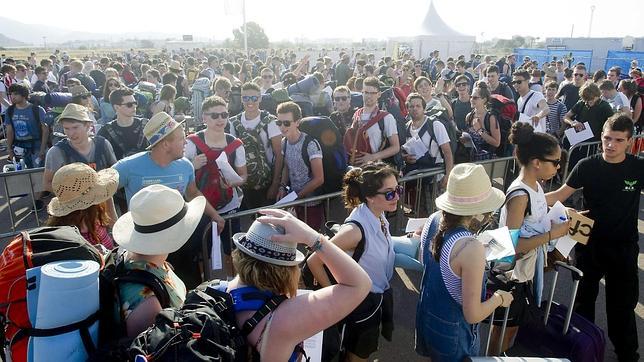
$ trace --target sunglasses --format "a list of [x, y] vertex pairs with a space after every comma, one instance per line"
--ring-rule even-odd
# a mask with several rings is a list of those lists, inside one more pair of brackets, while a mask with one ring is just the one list
[[136, 107], [138, 104], [138, 102], [134, 101], [135, 102], [130, 102], [118, 104], [121, 105], [125, 106], [129, 108]]
[[292, 121], [284, 121], [276, 120], [275, 123], [278, 127], [281, 127], [283, 125], [286, 127], [290, 127]]
[[512, 81], [512, 84], [520, 84], [524, 82], [526, 80], [516, 80]]
[[259, 100], [259, 96], [242, 96], [242, 101], [246, 103], [251, 102], [257, 102]]
[[346, 96], [337, 96], [335, 97], [334, 98], [334, 99], [336, 102], [345, 101], [350, 97]]
[[403, 193], [404, 189], [401, 185], [397, 185], [395, 189], [393, 190], [388, 191], [384, 192], [376, 192], [376, 194], [379, 194], [384, 195], [386, 201], [392, 201], [396, 196], [401, 197]]
[[466, 82], [462, 82], [460, 83], [456, 83], [456, 86], [459, 87], [464, 87], [468, 85], [468, 83]]
[[561, 159], [554, 159], [540, 158], [538, 159], [545, 162], [549, 162], [553, 164], [555, 166], [553, 167], [558, 167], [561, 163]]
[[219, 118], [226, 119], [229, 117], [229, 113], [227, 112], [221, 112], [219, 113], [215, 112], [212, 112], [208, 113], [203, 113], [203, 115], [208, 117], [212, 119], [217, 119]]
[[584, 77], [584, 74], [576, 73], [575, 72], [574, 77]]

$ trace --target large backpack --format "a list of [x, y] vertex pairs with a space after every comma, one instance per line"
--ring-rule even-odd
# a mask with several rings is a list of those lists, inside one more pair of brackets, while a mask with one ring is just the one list
[[[34, 128], [29, 130], [36, 134], [31, 135], [31, 140], [38, 140], [41, 138], [40, 131], [40, 124], [41, 122], [39, 109], [39, 105], [31, 102], [30, 107], [32, 110], [33, 116], [35, 121], [33, 125], [28, 128]], [[13, 121], [13, 116], [15, 112], [16, 107], [14, 103], [8, 107], [6, 114], [8, 118]], [[20, 142], [19, 139], [15, 141]]]
[[265, 111], [262, 111], [260, 115], [260, 121], [254, 129], [248, 130], [241, 123], [241, 114], [230, 119], [230, 123], [234, 130], [236, 135], [243, 143], [245, 149], [247, 172], [248, 176], [245, 186], [252, 189], [258, 190], [268, 186], [272, 183], [272, 169], [267, 157], [266, 151], [260, 137], [260, 132], [265, 132], [268, 136], [268, 124], [276, 118]]
[[259, 300], [265, 302], [250, 319], [240, 329], [237, 325], [234, 302], [231, 295], [215, 281], [206, 286], [202, 285], [196, 289], [189, 292], [183, 305], [180, 309], [168, 308], [161, 311], [157, 316], [154, 324], [135, 339], [130, 348], [130, 359], [134, 359], [136, 355], [143, 355], [152, 361], [208, 361], [241, 362], [250, 360], [249, 355], [249, 347], [245, 338], [264, 317], [275, 310], [286, 297], [281, 295], [265, 299], [263, 293], [255, 293], [242, 301]]
[[163, 281], [149, 271], [134, 269], [125, 269], [124, 264], [125, 251], [120, 248], [115, 248], [105, 258], [105, 264], [99, 276], [100, 303], [99, 322], [99, 339], [98, 348], [90, 354], [90, 361], [119, 361], [128, 359], [128, 351], [133, 338], [127, 337], [126, 324], [120, 313], [121, 300], [119, 292], [119, 285], [126, 283], [132, 283], [141, 284], [150, 289], [158, 300], [162, 308], [168, 308], [170, 304], [170, 297]]
[[[497, 119], [501, 135], [501, 143], [496, 149], [496, 155], [499, 157], [504, 157], [508, 143], [508, 139], [512, 125], [518, 118], [518, 111], [516, 103], [513, 100], [497, 94], [493, 94], [490, 98], [490, 109]], [[489, 112], [484, 119], [484, 126], [486, 130], [490, 131]]]
[[[42, 227], [23, 232], [16, 236], [7, 246], [0, 257], [0, 334], [3, 345], [11, 355], [11, 361], [26, 361], [30, 338], [49, 337], [66, 333], [77, 330], [82, 334], [89, 335], [88, 328], [95, 323], [99, 316], [95, 314], [84, 320], [70, 325], [49, 329], [36, 329], [31, 321], [35, 319], [34, 315], [29, 316], [28, 297], [28, 291], [37, 287], [38, 279], [34, 276], [27, 278], [27, 270], [43, 266], [47, 263], [68, 260], [88, 260], [98, 262], [102, 267], [103, 261], [98, 250], [84, 239], [77, 228], [69, 226], [59, 227]], [[5, 361], [4, 348], [0, 348], [0, 356]]]
[[111, 167], [107, 152], [107, 148], [106, 144], [108, 141], [104, 138], [100, 136], [94, 136], [95, 147], [94, 156], [94, 162], [90, 162], [86, 157], [82, 155], [70, 145], [69, 140], [66, 138], [62, 139], [54, 145], [60, 149], [61, 149], [65, 160], [65, 164], [70, 164], [75, 162], [79, 162], [87, 164], [95, 170], [99, 171], [106, 168]]
[[442, 123], [445, 128], [447, 133], [450, 140], [450, 147], [453, 155], [455, 154], [457, 147], [459, 143], [458, 129], [455, 122], [449, 119], [448, 114], [445, 108], [444, 109], [441, 105], [437, 105], [425, 111], [425, 115], [429, 117], [430, 121], [438, 120]]
[[235, 150], [239, 147], [243, 145], [241, 140], [229, 134], [225, 134], [227, 146], [222, 149], [211, 149], [205, 142], [205, 134], [203, 130], [199, 132], [188, 136], [188, 139], [194, 143], [197, 149], [197, 154], [205, 154], [207, 158], [207, 163], [202, 167], [195, 171], [196, 185], [211, 205], [216, 209], [220, 209], [228, 204], [233, 199], [233, 188], [225, 185], [222, 181], [222, 175], [215, 161], [223, 152], [227, 155], [229, 163], [234, 167], [235, 157]]
[[342, 180], [347, 168], [347, 154], [343, 143], [341, 134], [333, 122], [327, 117], [307, 117], [300, 121], [299, 129], [307, 135], [302, 146], [302, 158], [310, 170], [310, 162], [307, 148], [310, 141], [314, 139], [320, 144], [323, 156], [324, 183], [318, 190], [319, 194], [325, 194], [339, 191], [342, 186]]

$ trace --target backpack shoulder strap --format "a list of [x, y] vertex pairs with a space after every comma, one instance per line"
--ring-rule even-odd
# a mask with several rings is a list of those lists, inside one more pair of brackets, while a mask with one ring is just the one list
[[302, 146], [302, 158], [304, 162], [309, 170], [311, 169], [310, 156], [308, 152], [308, 146], [314, 139], [313, 137], [307, 134], [306, 133]]
[[112, 165], [108, 165], [107, 145], [106, 147], [107, 140], [101, 136], [95, 135], [93, 139], [95, 145], [94, 158], [94, 162], [97, 166], [96, 165], [97, 170], [95, 171], [99, 171]]
[[240, 139], [229, 134], [225, 134], [227, 146], [221, 151], [223, 152], [230, 156], [230, 155], [234, 155], [234, 151], [239, 147], [243, 145], [243, 143]]
[[532, 97], [536, 92], [534, 91], [529, 91], [531, 92], [529, 96], [528, 96], [524, 102], [521, 113], [524, 113], [528, 103]]
[[40, 117], [39, 106], [36, 104], [32, 103], [31, 106], [33, 114], [35, 120], [37, 125], [40, 125], [41, 121]]
[[166, 308], [170, 307], [170, 298], [166, 287], [162, 280], [152, 273], [144, 270], [131, 269], [123, 271], [121, 275], [117, 275], [114, 280], [116, 285], [124, 283], [132, 283], [141, 284], [151, 289], [159, 301], [162, 308]]
[[275, 295], [266, 301], [266, 302], [260, 309], [255, 312], [255, 314], [244, 323], [241, 330], [242, 335], [246, 336], [251, 333], [260, 321], [271, 312], [275, 311], [280, 304], [287, 299], [285, 295]]
[[521, 187], [517, 187], [517, 188], [510, 189], [506, 194], [506, 201], [505, 201], [503, 206], [506, 206], [505, 205], [512, 195], [517, 194], [523, 195], [524, 193], [528, 198], [528, 202], [525, 210], [524, 211], [524, 217], [529, 215], [532, 214], [531, 204], [531, 200], [529, 191], [526, 189]]
[[15, 108], [16, 108], [15, 104], [13, 104], [9, 106], [6, 113], [8, 118], [12, 120], [14, 112], [15, 112]]
[[360, 222], [359, 222], [355, 220], [349, 220], [344, 223], [349, 223], [353, 224], [358, 227], [362, 236], [355, 249], [354, 248], [353, 259], [358, 263], [361, 257], [364, 253], [366, 244], [366, 239], [364, 229]]
[[201, 131], [194, 134], [192, 134], [188, 136], [188, 138], [196, 147], [199, 152], [208, 156], [211, 150], [210, 148], [205, 142], [203, 131]]

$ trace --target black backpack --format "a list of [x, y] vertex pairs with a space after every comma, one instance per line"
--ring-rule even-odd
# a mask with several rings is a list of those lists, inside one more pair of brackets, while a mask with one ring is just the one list
[[[130, 358], [134, 359], [136, 355], [143, 355], [152, 361], [206, 361], [239, 362], [248, 361], [250, 352], [246, 337], [264, 317], [276, 309], [287, 298], [283, 295], [276, 295], [271, 298], [261, 297], [266, 302], [240, 329], [237, 324], [232, 296], [218, 287], [218, 281], [200, 285], [197, 289], [189, 292], [183, 305], [180, 309], [170, 308], [164, 309], [157, 315], [154, 325], [143, 332], [134, 340], [129, 351]], [[257, 353], [253, 353], [253, 360], [259, 360]]]
[[128, 350], [133, 339], [127, 336], [125, 320], [115, 317], [120, 315], [120, 308], [121, 302], [119, 292], [119, 286], [124, 283], [134, 283], [144, 285], [152, 290], [163, 309], [169, 307], [170, 297], [163, 281], [150, 272], [143, 270], [126, 270], [124, 266], [124, 249], [117, 248], [111, 251], [105, 258], [105, 265], [99, 276], [100, 306], [99, 321], [99, 339], [98, 348], [90, 353], [89, 361], [119, 361], [128, 359]]
[[459, 132], [455, 122], [449, 119], [446, 109], [441, 106], [443, 105], [437, 105], [425, 111], [425, 115], [428, 116], [430, 121], [438, 120], [442, 123], [445, 128], [447, 133], [450, 140], [450, 147], [453, 156], [459, 143]]
[[310, 161], [308, 153], [308, 144], [313, 140], [317, 140], [321, 148], [323, 156], [324, 184], [317, 189], [319, 194], [326, 194], [339, 191], [342, 187], [342, 180], [347, 169], [347, 154], [342, 140], [342, 136], [338, 129], [329, 117], [307, 117], [302, 119], [300, 123], [299, 129], [307, 135], [302, 146], [302, 157], [310, 171]]
[[62, 139], [55, 144], [55, 146], [61, 149], [65, 160], [65, 164], [70, 164], [75, 162], [79, 162], [87, 164], [97, 171], [110, 167], [111, 165], [108, 157], [106, 144], [108, 141], [104, 138], [100, 136], [95, 136], [93, 139], [95, 143], [94, 162], [89, 162], [86, 157], [82, 155], [71, 146], [67, 138]]

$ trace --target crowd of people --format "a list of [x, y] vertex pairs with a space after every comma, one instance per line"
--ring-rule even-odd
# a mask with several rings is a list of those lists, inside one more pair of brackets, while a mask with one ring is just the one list
[[[321, 55], [312, 66], [309, 55], [298, 59], [294, 52], [254, 52], [248, 57], [232, 50], [198, 50], [151, 54], [135, 51], [76, 59], [59, 52], [37, 62], [35, 53], [27, 61], [3, 59], [0, 93], [7, 158], [28, 168], [44, 167], [43, 191], [34, 207], [41, 208], [48, 202], [49, 225], [75, 225], [89, 242], [105, 250], [120, 247], [127, 251], [127, 268], [148, 270], [166, 282], [171, 306], [180, 307], [187, 291], [203, 282], [203, 271], [197, 266], [209, 224], [220, 234], [225, 272], [232, 278], [227, 291], [251, 287], [289, 298], [257, 324], [246, 340], [264, 360], [298, 360], [301, 340], [343, 321], [342, 350], [347, 361], [367, 360], [377, 349], [380, 334], [390, 340], [395, 310], [390, 285], [397, 253], [386, 216], [419, 198], [421, 214], [429, 217], [424, 227], [408, 236], [419, 241], [413, 257], [421, 263], [424, 274], [417, 313], [416, 352], [438, 361], [452, 361], [479, 354], [478, 324], [500, 306], [509, 307], [511, 316], [502, 349], [510, 348], [520, 326], [530, 317], [530, 306], [542, 302], [544, 266], [557, 238], [568, 234], [569, 223], [547, 223], [548, 207], [581, 189], [595, 224], [588, 246], [577, 245], [575, 261], [585, 274], [580, 288], [578, 312], [593, 322], [599, 280], [606, 276], [608, 333], [620, 361], [638, 360], [634, 309], [637, 302], [637, 213], [644, 174], [643, 159], [627, 154], [642, 129], [643, 79], [635, 61], [628, 73], [618, 68], [591, 73], [584, 63], [566, 64], [560, 59], [540, 64], [527, 58], [520, 65], [513, 53], [500, 59], [476, 56], [442, 59], [436, 50], [425, 60], [405, 54], [399, 59], [342, 51], [337, 61]], [[517, 267], [509, 273], [514, 292], [498, 289], [486, 294], [484, 246], [475, 239], [482, 226], [500, 209], [499, 225], [519, 230]], [[141, 285], [127, 284], [120, 311], [130, 337], [146, 329], [162, 307], [153, 292]], [[341, 190], [349, 215], [333, 239], [320, 233], [328, 216], [319, 200], [296, 206], [294, 213], [265, 209], [291, 193], [298, 199]], [[521, 171], [507, 186], [507, 194], [493, 188], [483, 167], [470, 162], [514, 155]], [[586, 158], [578, 151], [564, 157], [572, 145], [563, 132], [570, 128], [581, 131], [588, 127], [593, 132], [589, 141], [601, 141], [602, 153]], [[308, 296], [295, 295], [300, 278], [298, 265], [305, 261], [297, 243], [311, 249], [306, 262], [321, 288]], [[426, 179], [412, 193], [398, 185], [398, 177], [438, 168], [442, 174]], [[239, 218], [224, 221], [224, 216], [263, 207], [262, 216], [243, 234]], [[559, 190], [546, 194], [540, 183], [560, 176], [560, 166], [573, 170]], [[241, 326], [257, 308], [236, 313]], [[310, 320], [293, 328], [292, 318]], [[428, 216], [434, 202], [440, 211]], [[423, 197], [400, 198], [415, 192]], [[496, 327], [492, 338], [501, 338]]]

